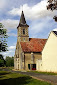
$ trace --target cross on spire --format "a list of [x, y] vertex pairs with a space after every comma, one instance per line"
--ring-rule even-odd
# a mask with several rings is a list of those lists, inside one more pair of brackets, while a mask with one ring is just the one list
[[22, 12], [23, 10], [23, 4], [22, 6]]

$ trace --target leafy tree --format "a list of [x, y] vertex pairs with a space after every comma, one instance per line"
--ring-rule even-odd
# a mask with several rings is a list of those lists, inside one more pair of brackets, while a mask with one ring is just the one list
[[5, 62], [6, 60], [6, 66], [9, 67], [14, 66], [14, 57], [12, 57], [6, 56]]
[[0, 52], [4, 52], [7, 51], [7, 43], [6, 39], [8, 38], [7, 31], [8, 30], [4, 29], [4, 27], [2, 23], [0, 23]]
[[4, 60], [1, 60], [0, 58], [0, 67], [4, 66]]
[[14, 66], [14, 57], [12, 55], [11, 60], [11, 66]]
[[[53, 11], [53, 10], [57, 10], [57, 0], [48, 0], [48, 4], [49, 3], [47, 7], [47, 10], [49, 10], [49, 9]], [[57, 21], [57, 15], [56, 15], [52, 18], [55, 19], [56, 23]]]
[[5, 66], [5, 61], [2, 54], [0, 54], [0, 67]]

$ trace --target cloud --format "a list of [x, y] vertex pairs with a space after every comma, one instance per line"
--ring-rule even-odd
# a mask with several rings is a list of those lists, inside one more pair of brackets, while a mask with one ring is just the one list
[[12, 45], [14, 46], [9, 46], [8, 49], [10, 51], [2, 52], [0, 54], [4, 55], [4, 59], [6, 56], [11, 56], [9, 57], [14, 56], [15, 52], [16, 45]]
[[57, 28], [56, 28], [54, 29], [53, 30], [53, 31], [57, 31]]
[[0, 55], [1, 53], [4, 57], [5, 58], [7, 57], [5, 56], [10, 56], [10, 57], [14, 56], [14, 52], [16, 52], [11, 50], [6, 52], [1, 52]]
[[15, 33], [8, 33], [7, 32], [8, 36], [13, 36], [17, 37], [17, 34]]
[[14, 50], [16, 47], [17, 46], [10, 46], [9, 49]]
[[6, 6], [6, 0], [0, 0], [0, 10]]
[[[30, 7], [30, 6], [27, 5], [29, 4], [24, 4], [23, 7], [24, 13], [27, 19], [31, 20], [34, 19], [42, 18], [48, 16], [54, 16], [56, 12], [57, 11], [50, 12], [52, 11], [48, 11], [46, 7], [47, 5], [47, 0], [42, 0], [41, 2], [37, 3], [37, 4]], [[21, 5], [20, 8], [14, 8], [10, 11], [8, 13], [15, 16], [20, 15], [21, 15], [22, 7]]]
[[4, 20], [0, 21], [5, 27], [5, 28], [9, 30], [16, 29], [18, 25], [19, 20], [18, 20], [6, 19], [8, 20]]
[[53, 29], [57, 27], [56, 23], [52, 18], [48, 17], [46, 17], [46, 18], [38, 20], [34, 20], [34, 21], [30, 23], [29, 32], [29, 36], [31, 37], [38, 38], [42, 37], [40, 38], [47, 38], [48, 37], [48, 33], [53, 30]]

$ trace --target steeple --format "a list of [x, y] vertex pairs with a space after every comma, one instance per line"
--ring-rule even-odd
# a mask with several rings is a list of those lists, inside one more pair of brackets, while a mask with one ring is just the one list
[[29, 27], [29, 25], [27, 25], [25, 18], [23, 11], [22, 11], [20, 20], [19, 24], [17, 28], [23, 26]]
[[22, 11], [19, 24], [17, 28], [17, 33], [18, 37], [16, 38], [20, 41], [18, 42], [28, 42], [29, 40], [29, 36], [28, 29], [29, 25], [27, 25], [23, 11]]
[[18, 24], [26, 24], [25, 16], [24, 15], [23, 10], [22, 12], [20, 20], [20, 23]]

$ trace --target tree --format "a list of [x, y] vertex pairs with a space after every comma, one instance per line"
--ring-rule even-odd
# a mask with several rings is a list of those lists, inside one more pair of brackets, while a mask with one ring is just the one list
[[0, 54], [0, 67], [5, 66], [5, 61], [3, 57], [4, 56]]
[[14, 57], [12, 57], [6, 56], [5, 62], [6, 60], [6, 66], [9, 67], [14, 66]]
[[7, 51], [7, 43], [6, 39], [8, 38], [7, 31], [8, 30], [4, 29], [4, 27], [2, 23], [0, 23], [0, 52], [4, 52]]
[[[57, 10], [57, 0], [48, 0], [48, 4], [47, 9], [48, 11], [49, 9], [53, 11], [53, 10]], [[57, 23], [57, 16], [56, 14], [53, 18]]]

